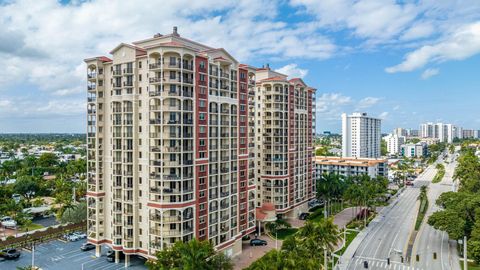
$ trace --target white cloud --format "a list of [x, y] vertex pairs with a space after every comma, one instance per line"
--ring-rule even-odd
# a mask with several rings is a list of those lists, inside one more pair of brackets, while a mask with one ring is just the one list
[[356, 108], [358, 109], [356, 110], [360, 110], [372, 107], [373, 106], [378, 103], [381, 99], [382, 98], [372, 97], [368, 97], [361, 99], [358, 103]]
[[[85, 98], [85, 67], [82, 59], [106, 54], [121, 42], [128, 43], [150, 37], [155, 33], [170, 33], [173, 26], [178, 26], [180, 35], [213, 47], [223, 47], [241, 62], [247, 63], [261, 59], [328, 59], [336, 52], [337, 48], [331, 40], [318, 32], [314, 25], [308, 22], [286, 23], [278, 13], [279, 5], [278, 1], [262, 0], [246, 0], [242, 1], [228, 0], [158, 0], [114, 1], [108, 0], [74, 1], [67, 5], [55, 0], [19, 0], [0, 3], [0, 65], [2, 69], [0, 77], [1, 92], [28, 85], [28, 95], [24, 95], [25, 102], [36, 105], [37, 99], [44, 98], [41, 103], [62, 106], [62, 101], [68, 97], [71, 106], [82, 105]], [[305, 76], [308, 70], [297, 68], [292, 69], [292, 74]], [[20, 100], [13, 100], [16, 106], [23, 106]], [[51, 113], [61, 114], [61, 109], [57, 110], [53, 108]]]
[[297, 64], [295, 64], [291, 63], [293, 64], [288, 64], [276, 70], [277, 71], [288, 76], [290, 78], [303, 78], [308, 74], [308, 70], [299, 68]]
[[383, 112], [377, 117], [379, 118], [383, 120], [384, 120], [389, 116], [389, 112], [383, 111], [385, 112]]
[[371, 42], [376, 43], [386, 41], [402, 32], [417, 16], [418, 10], [414, 4], [399, 4], [395, 1], [391, 0], [325, 0], [321, 1], [307, 0], [291, 0], [291, 4], [296, 7], [304, 7], [308, 13], [315, 15], [320, 26], [337, 29], [350, 29], [356, 37], [369, 39]]
[[316, 110], [317, 118], [323, 121], [339, 121], [341, 114], [345, 107], [348, 107], [353, 101], [351, 97], [347, 96], [340, 93], [322, 93], [316, 100]]
[[407, 54], [403, 62], [394, 66], [386, 68], [387, 73], [406, 72], [418, 69], [431, 62], [437, 63], [449, 60], [462, 60], [480, 52], [480, 22], [476, 22], [465, 26], [457, 30], [450, 36], [432, 45], [426, 45], [414, 51]]
[[428, 68], [430, 69], [427, 69], [422, 73], [421, 77], [424, 81], [425, 80], [433, 76], [438, 75], [440, 71], [438, 70], [440, 69], [432, 68]]

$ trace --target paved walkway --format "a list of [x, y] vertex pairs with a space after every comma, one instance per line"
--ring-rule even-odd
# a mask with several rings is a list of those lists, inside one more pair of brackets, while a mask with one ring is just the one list
[[[236, 270], [240, 270], [245, 268], [255, 261], [260, 258], [268, 252], [273, 249], [275, 249], [275, 240], [266, 235], [259, 236], [259, 239], [267, 240], [268, 244], [265, 246], [250, 246], [249, 241], [243, 241], [242, 246], [242, 252], [238, 257], [233, 258], [234, 268]], [[277, 243], [279, 250], [283, 242], [281, 240], [277, 240]]]
[[[275, 240], [266, 235], [259, 236], [259, 238], [267, 241], [269, 243], [265, 246], [255, 246], [253, 247], [249, 245], [249, 241], [244, 241], [242, 244], [242, 253], [233, 259], [234, 267], [235, 270], [239, 270], [245, 268], [271, 250], [275, 248]], [[334, 222], [338, 227], [340, 229], [347, 225], [360, 211], [360, 208], [355, 209], [354, 207], [350, 207], [352, 208], [347, 208], [334, 216]], [[295, 228], [299, 228], [304, 226], [305, 222], [306, 221], [296, 218], [286, 220]], [[279, 249], [281, 248], [282, 242], [280, 239], [277, 243]]]

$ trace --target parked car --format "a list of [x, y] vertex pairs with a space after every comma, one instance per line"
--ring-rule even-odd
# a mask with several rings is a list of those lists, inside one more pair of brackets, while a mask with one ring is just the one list
[[414, 185], [412, 181], [406, 181], [406, 186], [413, 186]]
[[18, 259], [20, 257], [21, 253], [15, 249], [14, 248], [10, 248], [8, 249], [7, 249], [0, 251], [0, 257], [4, 258], [5, 259]]
[[[115, 260], [115, 252], [112, 250], [108, 250], [107, 253], [107, 261], [110, 262], [114, 262]], [[123, 252], [119, 252], [119, 258], [120, 260], [124, 259], [125, 255]]]
[[1, 220], [0, 218], [1, 225], [7, 228], [12, 228], [17, 226], [17, 222], [15, 220], [8, 216], [4, 216]]
[[81, 238], [79, 237], [74, 233], [69, 233], [64, 235], [63, 234], [63, 238], [68, 241], [72, 242], [77, 241]]
[[260, 239], [253, 239], [251, 240], [250, 241], [250, 246], [260, 246], [264, 245], [263, 246], [267, 245], [267, 241]]
[[299, 219], [302, 220], [306, 220], [310, 214], [308, 213], [302, 213], [299, 215]]
[[94, 244], [90, 243], [85, 243], [79, 248], [83, 251], [86, 251], [91, 250], [96, 248], [96, 246]]
[[86, 239], [87, 237], [87, 235], [85, 233], [81, 232], [75, 232], [72, 234], [76, 236], [80, 239]]

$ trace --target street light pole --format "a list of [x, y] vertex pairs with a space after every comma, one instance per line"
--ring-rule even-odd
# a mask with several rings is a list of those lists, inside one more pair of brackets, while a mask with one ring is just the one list
[[35, 245], [36, 244], [32, 243], [32, 270], [36, 269], [33, 267], [35, 267], [34, 264], [34, 259], [35, 249]]
[[276, 234], [275, 241], [275, 249], [278, 250], [278, 230], [275, 230], [275, 236]]
[[464, 236], [463, 247], [464, 247], [463, 251], [464, 255], [464, 270], [467, 270], [468, 265], [467, 260], [467, 238], [468, 237]]

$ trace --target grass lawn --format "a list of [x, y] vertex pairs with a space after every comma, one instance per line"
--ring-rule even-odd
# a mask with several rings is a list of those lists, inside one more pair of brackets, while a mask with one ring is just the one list
[[[468, 270], [480, 270], [480, 266], [477, 264], [473, 262], [469, 262], [468, 265]], [[463, 260], [460, 260], [461, 269], [463, 270], [464, 269], [463, 264]]]
[[445, 169], [442, 169], [438, 170], [436, 175], [435, 176], [432, 181], [432, 183], [439, 183], [443, 178], [445, 174]]
[[336, 253], [339, 255], [343, 255], [343, 254], [353, 240], [359, 233], [360, 232], [352, 231], [347, 231], [346, 239], [346, 243], [344, 247], [339, 251]]
[[420, 227], [425, 216], [426, 212], [428, 208], [428, 199], [426, 198], [421, 198], [421, 201], [419, 211], [417, 215], [417, 218], [415, 226], [415, 230], [418, 230]]
[[18, 230], [22, 232], [23, 232], [35, 230], [40, 229], [45, 227], [39, 224], [32, 223], [27, 226], [20, 226], [22, 227]]
[[[292, 235], [296, 233], [299, 230], [296, 228], [282, 228], [284, 229], [279, 229], [277, 233], [277, 237], [279, 240], [283, 240], [287, 238], [287, 237]], [[275, 234], [271, 235], [274, 237], [275, 237]]]

